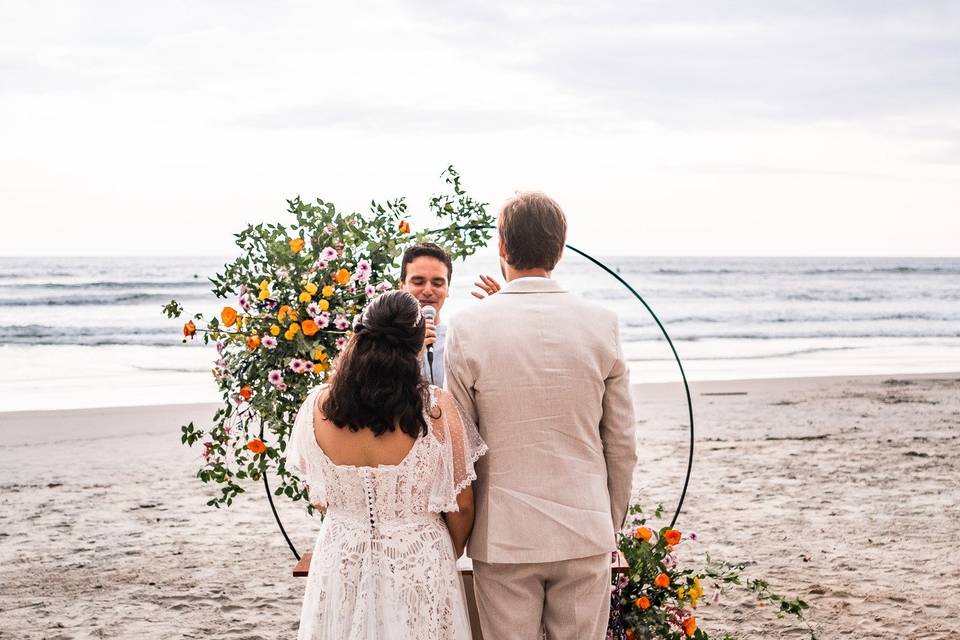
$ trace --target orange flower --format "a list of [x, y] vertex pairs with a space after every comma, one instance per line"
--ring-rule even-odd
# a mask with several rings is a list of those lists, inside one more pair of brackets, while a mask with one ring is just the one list
[[231, 307], [227, 306], [222, 309], [221, 315], [221, 319], [224, 325], [228, 327], [232, 326], [236, 323], [237, 317], [237, 311]]
[[246, 344], [247, 348], [252, 351], [256, 350], [260, 346], [261, 340], [258, 335], [252, 335], [247, 339]]
[[668, 588], [670, 585], [670, 579], [668, 575], [664, 573], [660, 573], [655, 579], [654, 583], [656, 587], [663, 588]]
[[262, 440], [258, 438], [254, 438], [246, 444], [246, 448], [255, 454], [259, 455], [264, 453], [266, 450], [266, 446]]
[[304, 247], [305, 243], [303, 239], [299, 238], [295, 238], [290, 240], [288, 244], [290, 248], [293, 253], [299, 253]]
[[346, 268], [342, 268], [336, 272], [334, 278], [338, 283], [342, 285], [346, 285], [350, 280], [350, 273]]
[[664, 532], [663, 536], [669, 545], [676, 545], [680, 543], [682, 536], [680, 531], [675, 529], [669, 529]]
[[252, 388], [249, 386], [243, 386], [239, 392], [239, 396], [245, 400], [249, 400], [252, 396]]
[[636, 539], [640, 539], [645, 541], [649, 541], [652, 537], [653, 533], [649, 528], [645, 527], [639, 527], [634, 534]]
[[683, 629], [685, 634], [689, 637], [693, 636], [697, 629], [697, 623], [695, 618], [691, 617], [685, 620], [682, 624]]
[[183, 333], [184, 337], [193, 337], [196, 333], [196, 326], [194, 322], [190, 319], [183, 327]]
[[410, 233], [410, 225], [406, 220], [402, 220], [399, 224], [399, 230], [401, 234], [406, 234]]
[[279, 322], [284, 322], [288, 315], [293, 316], [293, 309], [288, 305], [282, 305], [278, 311], [277, 318]]
[[315, 321], [311, 319], [306, 319], [301, 324], [301, 330], [305, 336], [312, 336], [316, 334], [319, 330], [319, 328]]
[[642, 610], [648, 609], [651, 605], [649, 598], [646, 596], [641, 596], [635, 600], [635, 605]]

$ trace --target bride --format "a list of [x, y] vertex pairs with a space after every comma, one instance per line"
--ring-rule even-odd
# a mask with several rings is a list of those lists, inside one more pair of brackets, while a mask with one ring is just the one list
[[307, 485], [311, 503], [326, 512], [315, 546], [303, 603], [298, 640], [393, 640], [470, 639], [471, 632], [462, 583], [456, 566], [473, 524], [474, 510], [471, 483], [475, 478], [474, 462], [487, 451], [474, 425], [466, 419], [453, 398], [422, 379], [418, 359], [424, 343], [425, 323], [417, 299], [405, 291], [391, 291], [376, 298], [363, 312], [353, 337], [339, 357], [329, 385], [323, 385], [310, 392], [296, 417], [286, 454], [286, 463]]

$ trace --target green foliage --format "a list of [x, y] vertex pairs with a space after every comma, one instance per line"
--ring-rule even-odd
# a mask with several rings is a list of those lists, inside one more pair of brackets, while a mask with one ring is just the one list
[[[743, 565], [714, 560], [707, 554], [705, 566], [699, 569], [682, 566], [676, 551], [679, 544], [689, 545], [697, 540], [694, 534], [685, 536], [678, 530], [662, 527], [658, 532], [646, 526], [647, 520], [640, 505], [633, 505], [629, 510], [628, 526], [618, 536], [618, 547], [627, 564], [626, 575], [614, 579], [614, 589], [611, 602], [610, 637], [616, 640], [651, 638], [666, 640], [708, 640], [709, 634], [696, 623], [695, 610], [703, 604], [707, 589], [712, 586], [717, 602], [721, 593], [735, 586], [751, 593], [758, 603], [775, 603], [779, 617], [789, 614], [802, 621], [808, 605], [800, 599], [789, 599], [772, 591], [766, 581], [759, 579], [742, 581]], [[658, 520], [662, 514], [662, 504], [654, 511]], [[808, 625], [811, 640], [817, 638]], [[733, 636], [723, 635], [723, 640], [733, 640]]]
[[[294, 501], [309, 500], [305, 484], [285, 467], [283, 452], [297, 411], [310, 390], [327, 379], [330, 364], [349, 337], [354, 318], [375, 294], [397, 286], [401, 251], [414, 242], [430, 240], [445, 248], [455, 260], [469, 256], [488, 243], [493, 219], [486, 207], [463, 190], [458, 172], [451, 166], [441, 175], [449, 191], [431, 198], [428, 207], [438, 222], [437, 228], [411, 234], [407, 220], [408, 208], [404, 198], [370, 205], [369, 213], [343, 213], [321, 198], [309, 203], [298, 197], [287, 202], [292, 222], [250, 225], [235, 235], [240, 256], [209, 279], [215, 296], [229, 301], [219, 316], [207, 319], [197, 313], [184, 327], [184, 341], [200, 335], [205, 343], [215, 342], [218, 356], [213, 373], [224, 401], [207, 432], [191, 423], [180, 428], [182, 444], [202, 447], [202, 465], [196, 474], [201, 482], [219, 485], [220, 492], [206, 503], [213, 507], [229, 506], [244, 490], [241, 484], [259, 480], [270, 470], [280, 478], [274, 493]], [[168, 318], [181, 317], [184, 307], [174, 300], [161, 309]]]

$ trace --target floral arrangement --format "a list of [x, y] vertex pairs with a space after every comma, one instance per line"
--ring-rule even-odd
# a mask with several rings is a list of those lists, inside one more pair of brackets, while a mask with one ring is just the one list
[[[181, 442], [189, 446], [200, 443], [203, 461], [197, 475], [202, 482], [221, 484], [220, 493], [206, 503], [211, 506], [229, 505], [244, 489], [241, 482], [260, 479], [272, 467], [280, 482], [274, 492], [296, 501], [307, 498], [304, 485], [285, 468], [284, 450], [295, 415], [310, 389], [326, 380], [332, 362], [350, 337], [354, 319], [372, 297], [397, 285], [398, 259], [408, 244], [430, 240], [445, 248], [454, 260], [468, 256], [488, 243], [493, 217], [486, 212], [486, 204], [476, 200], [462, 189], [458, 172], [451, 166], [441, 175], [450, 191], [433, 197], [427, 206], [442, 227], [413, 234], [404, 198], [380, 204], [372, 201], [369, 214], [338, 212], [333, 204], [319, 199], [309, 204], [298, 198], [288, 202], [293, 224], [253, 224], [235, 236], [241, 255], [211, 279], [215, 296], [230, 300], [217, 317], [207, 319], [197, 313], [183, 325], [183, 342], [202, 336], [205, 343], [214, 342], [218, 353], [213, 373], [224, 401], [207, 432], [191, 423], [181, 427]], [[184, 309], [175, 299], [162, 308], [167, 317], [180, 317]]]
[[[776, 605], [779, 618], [789, 613], [804, 622], [803, 612], [809, 605], [800, 599], [789, 599], [771, 591], [767, 582], [759, 579], [742, 580], [743, 564], [732, 564], [707, 557], [704, 569], [682, 568], [676, 549], [683, 543], [697, 543], [698, 535], [691, 531], [684, 534], [676, 528], [663, 527], [656, 531], [649, 527], [641, 506], [635, 505], [630, 508], [627, 525], [618, 535], [618, 547], [627, 565], [625, 573], [614, 577], [611, 599], [611, 609], [607, 640], [708, 640], [710, 635], [698, 625], [696, 611], [706, 597], [705, 584], [713, 591], [707, 602], [717, 604], [725, 591], [733, 587], [739, 587], [753, 594], [758, 602]], [[658, 520], [662, 515], [662, 505], [653, 513]], [[808, 625], [811, 640], [817, 638]], [[721, 640], [732, 640], [733, 636], [726, 634]]]

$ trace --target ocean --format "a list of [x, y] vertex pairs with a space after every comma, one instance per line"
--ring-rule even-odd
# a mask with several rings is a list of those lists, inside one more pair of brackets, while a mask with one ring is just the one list
[[[830, 375], [893, 374], [960, 371], [960, 258], [821, 258], [621, 257], [599, 258], [636, 289], [659, 316], [674, 343], [689, 380], [710, 380]], [[182, 320], [165, 319], [160, 307], [175, 297], [189, 313], [218, 311], [226, 302], [213, 297], [207, 277], [222, 269], [225, 257], [0, 258], [0, 411], [219, 401], [210, 371], [215, 355], [214, 347], [181, 342]], [[616, 311], [621, 319], [621, 334], [634, 382], [667, 382], [681, 379], [671, 351], [646, 309], [615, 279], [569, 251], [554, 276], [571, 291]], [[454, 265], [453, 287], [442, 316], [448, 318], [467, 305], [479, 304], [469, 294], [477, 273], [500, 274], [496, 258], [488, 254]]]

